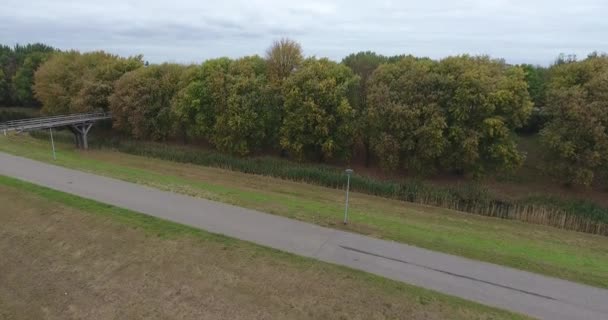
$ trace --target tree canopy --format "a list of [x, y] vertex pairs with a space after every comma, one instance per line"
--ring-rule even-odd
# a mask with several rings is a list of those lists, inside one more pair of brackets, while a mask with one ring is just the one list
[[0, 106], [36, 106], [40, 103], [35, 99], [32, 91], [32, 87], [34, 83], [34, 73], [39, 66], [56, 50], [49, 46], [38, 43], [22, 45], [18, 44], [12, 47], [0, 45]]
[[572, 61], [555, 64], [550, 70], [550, 78], [547, 89], [547, 100], [546, 104], [548, 123], [541, 132], [543, 142], [547, 149], [546, 156], [552, 165], [550, 171], [556, 174], [567, 183], [573, 184], [590, 185], [599, 173], [607, 172], [608, 168], [608, 55], [593, 55], [582, 61]]
[[127, 72], [140, 68], [143, 64], [141, 56], [125, 58], [99, 51], [82, 54], [76, 51], [71, 51], [53, 54], [36, 72], [34, 89], [36, 98], [42, 102], [43, 106], [42, 112], [49, 114], [54, 114], [89, 111], [99, 109], [107, 110], [109, 105], [108, 97], [112, 94], [114, 82]]
[[529, 115], [532, 106], [527, 89], [524, 71], [520, 68], [507, 66], [504, 62], [482, 57], [471, 57], [467, 55], [447, 58], [437, 62], [429, 59], [420, 59], [413, 57], [403, 57], [396, 62], [380, 66], [371, 78], [368, 96], [369, 105], [368, 118], [376, 154], [384, 168], [395, 169], [399, 167], [423, 172], [438, 168], [481, 174], [486, 171], [498, 169], [507, 170], [515, 168], [521, 164], [523, 157], [517, 150], [512, 135], [513, 130], [523, 125]]
[[350, 148], [353, 142], [355, 111], [348, 99], [349, 93], [359, 83], [359, 79], [349, 68], [326, 59], [309, 58], [303, 62], [302, 66], [285, 82], [283, 89], [285, 114], [281, 128], [280, 139], [280, 145], [298, 159], [311, 158], [325, 159], [330, 158], [348, 158], [350, 154]]
[[369, 82], [367, 119], [369, 123], [371, 143], [382, 167], [392, 170], [400, 168], [409, 169], [415, 173], [426, 172], [435, 168], [438, 160], [447, 144], [445, 135], [446, 121], [444, 114], [438, 103], [438, 98], [434, 91], [438, 80], [432, 69], [436, 63], [429, 60], [420, 60], [410, 57], [393, 64], [386, 64], [379, 67], [374, 73]]
[[266, 58], [268, 65], [268, 73], [271, 81], [281, 83], [294, 71], [295, 71], [302, 62], [303, 58], [302, 51], [300, 44], [290, 39], [284, 38], [274, 42], [272, 46], [266, 51]]
[[163, 64], [159, 65], [153, 65], [126, 73], [116, 81], [114, 92], [109, 98], [110, 106], [113, 116], [113, 125], [118, 129], [128, 133], [138, 139], [166, 140], [172, 134], [173, 124], [171, 108], [173, 99], [179, 89], [180, 80], [186, 68], [185, 66], [174, 64]]
[[228, 95], [227, 84], [227, 76], [230, 65], [233, 62], [228, 58], [221, 58], [208, 60], [198, 67], [191, 77], [191, 81], [183, 88], [178, 93], [173, 106], [173, 111], [177, 120], [177, 124], [185, 133], [189, 138], [211, 140], [213, 136], [213, 129], [215, 125], [217, 114], [222, 110], [227, 109], [227, 99]]

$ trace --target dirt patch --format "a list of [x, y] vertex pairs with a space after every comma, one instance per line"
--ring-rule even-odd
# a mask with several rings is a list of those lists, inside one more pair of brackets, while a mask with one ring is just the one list
[[165, 237], [117, 221], [110, 216], [86, 213], [15, 189], [0, 186], [0, 318], [5, 319], [382, 319], [503, 319], [504, 314], [466, 303], [458, 303], [437, 294], [330, 265], [296, 257], [242, 242], [206, 234]]

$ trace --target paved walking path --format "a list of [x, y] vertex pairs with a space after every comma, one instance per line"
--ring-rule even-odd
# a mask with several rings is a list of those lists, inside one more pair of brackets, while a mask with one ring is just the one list
[[163, 191], [135, 184], [64, 168], [10, 155], [0, 152], [0, 174], [13, 177], [58, 190], [202, 229], [300, 255], [369, 272], [396, 280], [539, 318], [556, 320], [587, 319], [599, 320], [608, 318], [608, 290], [601, 289], [500, 266], [427, 250], [394, 242], [385, 241], [355, 234], [326, 228], [277, 216], [216, 202]]

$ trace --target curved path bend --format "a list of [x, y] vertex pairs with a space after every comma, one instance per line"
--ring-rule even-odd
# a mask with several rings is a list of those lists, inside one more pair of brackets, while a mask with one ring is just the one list
[[13, 177], [39, 185], [209, 231], [323, 261], [346, 266], [418, 286], [542, 319], [562, 320], [583, 319], [595, 320], [608, 319], [608, 290], [601, 289], [505, 267], [477, 261], [394, 242], [381, 240], [347, 232], [332, 229], [221, 203], [158, 190], [153, 188], [34, 161], [0, 152], [0, 174]]

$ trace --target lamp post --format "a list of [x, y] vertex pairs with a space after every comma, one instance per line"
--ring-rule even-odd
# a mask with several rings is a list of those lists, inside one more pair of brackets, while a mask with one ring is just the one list
[[346, 225], [348, 222], [348, 212], [349, 196], [350, 178], [353, 172], [353, 170], [351, 169], [346, 169], [345, 172], [347, 176], [346, 198], [345, 205], [344, 221], [342, 222]]
[[50, 136], [52, 147], [52, 151], [53, 159], [56, 160], [56, 155], [54, 143], [52, 128], [49, 128]]

